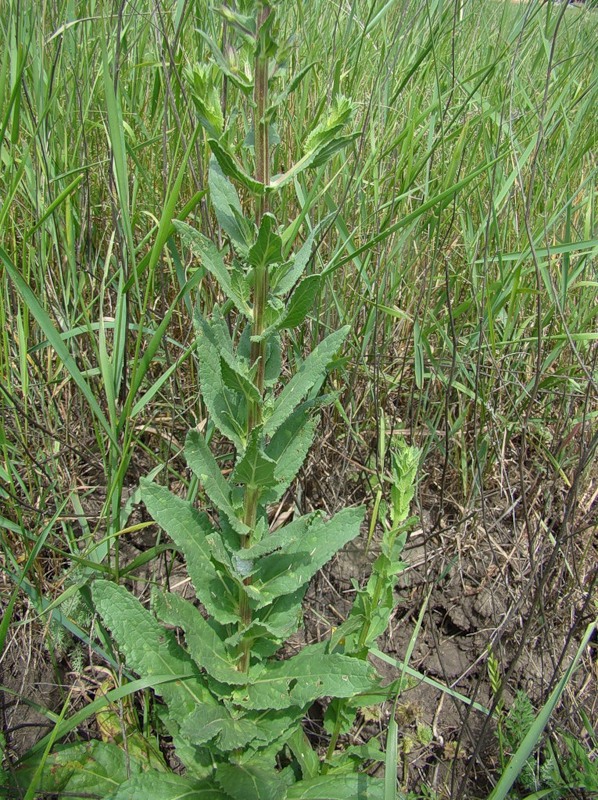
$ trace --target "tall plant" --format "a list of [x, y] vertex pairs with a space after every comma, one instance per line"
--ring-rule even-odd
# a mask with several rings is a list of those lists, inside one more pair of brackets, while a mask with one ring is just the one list
[[[227, 244], [223, 249], [187, 223], [176, 224], [181, 239], [219, 286], [222, 299], [207, 317], [197, 312], [197, 350], [202, 397], [209, 414], [211, 438], [194, 428], [188, 435], [185, 450], [187, 462], [205, 493], [204, 511], [148, 480], [142, 483], [142, 499], [154, 520], [166, 531], [183, 554], [199, 605], [156, 587], [150, 612], [125, 587], [100, 579], [93, 584], [94, 605], [131, 671], [140, 675], [162, 700], [158, 714], [184, 768], [184, 775], [173, 774], [160, 758], [141, 757], [137, 748], [125, 754], [117, 745], [98, 742], [55, 756], [50, 766], [73, 764], [77, 757], [95, 765], [95, 791], [113, 800], [188, 797], [229, 800], [301, 798], [383, 797], [384, 783], [362, 772], [359, 758], [335, 753], [336, 740], [353, 710], [387, 696], [367, 659], [367, 647], [385, 627], [393, 607], [392, 590], [400, 567], [394, 519], [369, 585], [362, 591], [348, 624], [331, 639], [310, 645], [284, 661], [278, 651], [300, 625], [303, 598], [310, 579], [344, 545], [359, 535], [365, 508], [347, 508], [328, 520], [318, 513], [299, 516], [280, 529], [270, 530], [268, 509], [281, 500], [304, 461], [316, 432], [318, 396], [329, 365], [348, 334], [347, 326], [328, 335], [302, 362], [286, 382], [281, 377], [284, 332], [300, 325], [311, 310], [322, 276], [307, 273], [314, 245], [313, 232], [299, 248], [292, 249], [300, 223], [280, 224], [272, 212], [277, 193], [301, 172], [321, 166], [356, 136], [343, 132], [353, 113], [352, 104], [343, 96], [334, 97], [328, 114], [307, 137], [302, 158], [282, 175], [270, 176], [271, 148], [276, 113], [307, 73], [308, 67], [280, 84], [278, 70], [286, 60], [286, 46], [276, 42], [274, 3], [258, 0], [241, 4], [241, 9], [219, 8], [229, 30], [237, 35], [237, 50], [229, 57], [205, 34], [214, 63], [189, 70], [195, 104], [212, 153], [209, 178], [211, 202]], [[254, 123], [245, 144], [254, 150], [254, 167], [248, 170], [235, 149], [236, 128], [226, 128], [220, 95], [213, 80], [215, 68], [247, 97]], [[307, 710], [319, 698], [333, 698], [332, 741], [324, 764], [312, 749], [301, 725]], [[412, 457], [401, 488], [401, 516], [411, 497], [414, 474]], [[227, 439], [230, 465], [226, 478], [213, 450], [225, 451]], [[110, 763], [109, 782], [98, 785], [98, 764]], [[66, 774], [64, 769], [45, 770], [47, 781]], [[183, 631], [185, 644], [181, 646], [172, 628]], [[58, 788], [73, 790], [70, 778]]]

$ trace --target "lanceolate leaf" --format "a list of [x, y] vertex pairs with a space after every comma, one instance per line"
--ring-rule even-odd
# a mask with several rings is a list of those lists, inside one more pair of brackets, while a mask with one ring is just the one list
[[299, 326], [305, 319], [308, 314], [313, 308], [316, 297], [319, 291], [321, 280], [321, 275], [313, 275], [305, 278], [298, 284], [290, 300], [287, 308], [287, 312], [277, 327], [281, 329], [290, 329]]
[[260, 395], [256, 386], [242, 370], [232, 355], [221, 353], [221, 369], [222, 379], [226, 387], [241, 394], [244, 394], [247, 399], [259, 402]]
[[[254, 653], [262, 659], [265, 655], [273, 655], [290, 636], [297, 631], [302, 622], [301, 604], [308, 586], [304, 585], [294, 593], [279, 597], [270, 604], [255, 611], [250, 624], [248, 628], [239, 630], [225, 641], [230, 648], [238, 646], [241, 641], [246, 638], [254, 640]], [[260, 641], [267, 644], [265, 648], [260, 649]]]
[[276, 462], [265, 454], [262, 448], [262, 442], [261, 427], [253, 430], [244, 455], [236, 466], [232, 478], [233, 482], [243, 484], [252, 489], [259, 488], [265, 489], [275, 486], [277, 482], [275, 476]]
[[230, 491], [229, 486], [222, 474], [214, 457], [208, 447], [203, 436], [197, 431], [191, 430], [188, 435], [185, 448], [185, 456], [188, 464], [200, 480], [206, 492], [219, 511], [225, 514], [230, 524], [239, 534], [245, 535], [251, 531], [237, 516], [230, 500]]
[[273, 292], [278, 296], [285, 295], [290, 292], [305, 270], [312, 255], [314, 242], [316, 231], [314, 230], [310, 234], [303, 245], [291, 260], [288, 268], [273, 287]]
[[214, 41], [201, 29], [196, 30], [208, 44], [211, 50], [215, 61], [222, 72], [237, 86], [243, 91], [247, 93], [251, 92], [253, 84], [245, 75], [236, 70], [231, 69], [226, 59]]
[[247, 232], [243, 224], [242, 209], [236, 190], [223, 173], [215, 158], [211, 158], [210, 162], [209, 175], [210, 199], [215, 210], [218, 223], [229, 237], [240, 255], [247, 256], [249, 247]]
[[286, 661], [274, 661], [250, 670], [248, 685], [233, 691], [233, 702], [250, 709], [284, 708], [292, 705], [303, 706], [310, 703], [318, 697], [349, 697], [362, 692], [372, 691], [376, 685], [372, 668], [367, 662], [361, 659], [339, 654], [322, 653], [321, 648], [308, 646], [297, 655]]
[[318, 570], [340, 549], [347, 543], [358, 536], [365, 509], [346, 509], [340, 512], [329, 521], [319, 520], [314, 521], [303, 536], [290, 543], [281, 554], [277, 553], [262, 558], [254, 575], [254, 581], [248, 591], [253, 591], [258, 607], [266, 605], [278, 596], [291, 593], [309, 581]]
[[345, 326], [324, 339], [304, 361], [297, 372], [285, 387], [275, 402], [273, 411], [264, 426], [264, 433], [271, 437], [291, 414], [312, 387], [324, 376], [328, 364], [336, 353], [349, 332], [349, 327]]
[[297, 474], [303, 463], [311, 446], [318, 422], [317, 418], [309, 416], [306, 412], [300, 409], [293, 414], [272, 438], [266, 450], [266, 454], [276, 462], [275, 476], [279, 484], [269, 492], [267, 496], [267, 502], [275, 502], [280, 499]]
[[211, 551], [205, 537], [214, 531], [207, 516], [198, 512], [191, 504], [177, 497], [165, 488], [147, 481], [142, 481], [141, 497], [153, 519], [161, 526], [180, 549], [185, 557], [187, 569], [199, 600], [209, 613], [221, 624], [238, 622], [236, 586], [217, 571], [211, 560]]
[[283, 262], [282, 247], [282, 242], [281, 238], [276, 231], [276, 218], [271, 214], [268, 213], [263, 216], [260, 226], [257, 241], [249, 250], [249, 263], [256, 268], [264, 268], [272, 264]]
[[240, 415], [241, 395], [235, 392], [232, 386], [226, 387], [224, 381], [221, 367], [223, 354], [227, 351], [222, 345], [219, 350], [215, 338], [217, 331], [211, 329], [207, 323], [203, 322], [200, 328], [197, 350], [199, 365], [199, 373], [203, 399], [208, 409], [212, 420], [220, 432], [232, 441], [238, 450], [242, 450], [244, 446], [242, 431], [237, 419]]
[[96, 580], [93, 585], [93, 596], [95, 608], [113, 635], [130, 668], [142, 676], [161, 675], [185, 675], [185, 679], [170, 683], [164, 683], [155, 688], [155, 692], [163, 696], [171, 717], [179, 720], [199, 706], [217, 704], [215, 700], [207, 689], [200, 673], [188, 654], [178, 645], [172, 633], [166, 631], [132, 594], [123, 587], [108, 581]]
[[155, 610], [157, 615], [163, 622], [180, 627], [185, 633], [185, 639], [189, 653], [198, 667], [204, 669], [218, 681], [225, 683], [244, 684], [246, 677], [236, 669], [234, 663], [223, 642], [215, 631], [203, 617], [197, 608], [180, 596], [172, 593], [157, 592], [155, 596]]
[[208, 139], [208, 143], [221, 168], [224, 175], [233, 178], [250, 191], [258, 195], [264, 194], [266, 187], [261, 183], [250, 176], [241, 168], [230, 153], [215, 139]]
[[186, 223], [178, 221], [173, 222], [183, 241], [200, 261], [203, 267], [216, 278], [229, 299], [233, 301], [238, 310], [251, 320], [252, 311], [241, 295], [236, 292], [231, 281], [228, 269], [220, 253], [215, 245], [201, 233]]
[[354, 132], [354, 133], [344, 136], [339, 137], [319, 149], [315, 157], [310, 165], [311, 168], [316, 168], [325, 164], [333, 155], [346, 147], [360, 137], [361, 133], [359, 132]]

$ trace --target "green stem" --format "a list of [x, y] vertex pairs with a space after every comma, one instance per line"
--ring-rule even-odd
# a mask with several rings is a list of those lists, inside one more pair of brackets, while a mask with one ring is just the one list
[[[262, 28], [271, 13], [271, 9], [268, 3], [263, 3], [258, 11], [254, 85], [254, 95], [255, 109], [254, 130], [256, 179], [264, 185], [268, 185], [270, 180], [269, 153], [269, 134], [266, 114], [268, 99], [268, 57], [264, 47]], [[256, 369], [254, 381], [259, 393], [259, 399], [249, 401], [248, 414], [248, 440], [255, 428], [262, 424], [262, 418], [266, 348], [264, 340], [252, 341], [250, 355], [251, 366]], [[268, 293], [268, 270], [264, 267], [255, 270], [253, 292], [253, 314], [252, 337], [261, 337], [264, 329], [264, 322]], [[248, 487], [245, 495], [243, 519], [250, 530], [249, 534], [243, 537], [242, 546], [249, 547], [252, 542], [252, 533], [255, 528], [260, 494], [259, 488]], [[240, 590], [239, 607], [242, 628], [246, 628], [251, 623], [251, 610], [247, 594]], [[267, 195], [255, 197], [255, 216], [258, 229], [264, 214], [268, 211], [268, 202]], [[243, 641], [240, 648], [239, 670], [247, 672], [250, 662], [250, 642]]]

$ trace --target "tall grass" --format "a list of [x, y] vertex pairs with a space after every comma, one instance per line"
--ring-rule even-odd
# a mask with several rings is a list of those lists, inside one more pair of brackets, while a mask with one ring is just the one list
[[[375, 457], [381, 418], [390, 430], [406, 428], [427, 454], [427, 468], [440, 490], [435, 511], [440, 522], [447, 495], [462, 509], [486, 507], [488, 492], [504, 492], [514, 503], [523, 502], [530, 540], [540, 534], [527, 513], [538, 486], [581, 489], [596, 422], [596, 335], [598, 14], [562, 5], [463, 0], [350, 0], [333, 3], [286, 3], [284, 26], [296, 34], [298, 64], [315, 64], [289, 102], [282, 139], [294, 152], [278, 148], [274, 157], [280, 171], [300, 153], [301, 142], [326, 109], [312, 100], [324, 85], [330, 98], [340, 91], [357, 100], [361, 134], [352, 151], [291, 186], [276, 214], [289, 214], [315, 196], [317, 212], [303, 218], [304, 234], [321, 224], [319, 255], [332, 265], [318, 310], [304, 334], [314, 338], [340, 323], [351, 323], [354, 336], [343, 363], [337, 445], [355, 461]], [[185, 69], [205, 60], [207, 44], [197, 29], [224, 36], [205, 1], [163, 0], [56, 0], [44, 4], [5, 0], [0, 9], [0, 30], [6, 45], [0, 56], [0, 378], [0, 518], [4, 567], [40, 609], [63, 591], [64, 572], [80, 586], [95, 569], [121, 574], [120, 541], [131, 520], [139, 471], [173, 469], [184, 482], [179, 461], [170, 462], [179, 431], [204, 417], [196, 397], [191, 318], [196, 303], [208, 308], [215, 298], [213, 285], [171, 238], [173, 219], [194, 218], [207, 232], [213, 225], [205, 206], [207, 155]], [[226, 114], [237, 88], [230, 82], [220, 89]], [[41, 531], [51, 559], [35, 543]]]

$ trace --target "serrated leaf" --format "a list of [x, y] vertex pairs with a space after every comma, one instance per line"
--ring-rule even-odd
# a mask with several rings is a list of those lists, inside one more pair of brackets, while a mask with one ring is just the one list
[[198, 599], [210, 614], [221, 624], [238, 623], [236, 587], [217, 571], [211, 560], [211, 551], [206, 537], [213, 532], [213, 527], [205, 514], [201, 514], [188, 502], [177, 497], [165, 488], [143, 479], [141, 496], [151, 516], [167, 533], [184, 555], [187, 569]]
[[313, 519], [313, 515], [306, 515], [297, 519], [298, 524], [294, 524], [293, 521], [287, 525], [268, 535], [260, 541], [250, 547], [239, 551], [244, 554], [245, 558], [256, 559], [261, 558], [274, 552], [283, 549], [291, 544], [296, 542], [307, 530], [310, 524]]
[[295, 709], [291, 711], [287, 710], [263, 712], [241, 712], [241, 716], [234, 717], [223, 704], [215, 708], [199, 709], [184, 720], [181, 726], [182, 731], [187, 738], [197, 746], [213, 741], [221, 751], [228, 752], [246, 747], [251, 744], [255, 748], [264, 747], [272, 742], [277, 741], [294, 725], [300, 721], [302, 712]]
[[307, 137], [304, 144], [304, 152], [308, 152], [321, 151], [321, 149], [335, 139], [342, 129], [350, 120], [353, 114], [354, 107], [349, 99], [339, 94], [334, 100], [329, 113], [325, 120], [319, 123]]
[[268, 436], [272, 436], [287, 419], [312, 387], [325, 375], [328, 364], [336, 353], [350, 330], [348, 325], [327, 336], [312, 352], [301, 365], [299, 369], [284, 388], [274, 404], [273, 411], [264, 426], [264, 433]]
[[184, 679], [161, 684], [154, 689], [155, 693], [162, 696], [168, 707], [169, 715], [176, 720], [184, 717], [197, 707], [204, 705], [215, 705], [216, 701], [206, 688], [201, 675], [191, 658], [178, 644], [174, 636], [163, 628], [132, 594], [123, 587], [108, 581], [96, 580], [92, 588], [94, 607], [112, 633], [130, 669], [143, 676], [162, 675], [184, 676]]
[[281, 275], [273, 286], [274, 293], [278, 296], [282, 296], [291, 291], [305, 270], [312, 256], [314, 241], [317, 229], [311, 231], [305, 242], [291, 260], [285, 272]]
[[218, 249], [208, 238], [186, 223], [173, 219], [173, 223], [183, 242], [201, 262], [202, 266], [215, 277], [225, 293], [228, 299], [232, 300], [238, 310], [251, 321], [253, 314], [251, 309], [245, 300], [234, 288], [229, 271]]
[[[361, 773], [359, 774], [344, 774], [319, 776], [311, 779], [299, 781], [287, 790], [287, 800], [385, 800], [384, 787], [384, 781]], [[396, 800], [400, 800], [404, 795], [397, 793]]]
[[224, 644], [216, 632], [203, 617], [197, 608], [180, 596], [172, 593], [156, 592], [155, 597], [155, 610], [157, 615], [163, 622], [182, 628], [184, 632], [188, 651], [196, 665], [205, 670], [219, 682], [232, 684], [244, 684], [246, 677], [236, 669], [232, 658]]
[[240, 14], [242, 13], [223, 5], [217, 8], [218, 13], [238, 31], [248, 38], [252, 44], [256, 33], [256, 21], [255, 16]]
[[277, 482], [275, 476], [276, 462], [265, 454], [262, 447], [263, 436], [262, 438], [261, 426], [253, 430], [243, 456], [235, 468], [231, 480], [236, 483], [245, 485], [252, 489], [260, 488], [265, 489], [275, 486]]
[[272, 264], [280, 263], [283, 261], [282, 248], [282, 240], [276, 230], [277, 225], [275, 217], [269, 213], [265, 213], [262, 218], [256, 242], [249, 250], [249, 263], [256, 269], [266, 268]]
[[266, 344], [266, 359], [264, 375], [264, 383], [265, 387], [270, 387], [278, 382], [282, 368], [282, 363], [280, 337], [276, 334], [270, 336]]
[[259, 658], [269, 657], [274, 654], [291, 635], [297, 631], [302, 622], [302, 603], [307, 587], [303, 586], [294, 593], [279, 597], [270, 604], [254, 612], [250, 625], [246, 628], [238, 630], [225, 641], [229, 647], [237, 647], [245, 640], [252, 640], [252, 653]]
[[153, 772], [148, 772], [131, 778], [125, 782], [115, 794], [105, 800], [232, 800], [229, 795], [209, 781], [199, 781], [178, 775]]
[[200, 331], [197, 344], [198, 366], [202, 396], [211, 418], [220, 432], [232, 441], [236, 449], [242, 451], [244, 447], [244, 433], [237, 419], [243, 419], [241, 395], [226, 387], [223, 378], [221, 365], [223, 356], [227, 351], [226, 347], [216, 340], [218, 330], [213, 330], [213, 326], [202, 320], [200, 324]]
[[312, 275], [305, 278], [298, 284], [289, 301], [286, 314], [278, 325], [278, 329], [291, 329], [301, 324], [312, 309], [321, 284], [321, 275]]
[[351, 134], [333, 139], [333, 140], [319, 149], [310, 165], [310, 168], [314, 169], [324, 165], [332, 156], [352, 143], [361, 136], [361, 132], [356, 132]]
[[184, 73], [191, 86], [191, 96], [196, 108], [199, 120], [210, 136], [217, 138], [223, 134], [224, 120], [217, 88], [210, 77], [210, 67], [201, 65], [194, 65], [193, 69], [185, 68]]
[[303, 410], [299, 410], [293, 413], [283, 426], [275, 433], [266, 449], [266, 454], [277, 462], [274, 475], [279, 484], [263, 497], [263, 502], [271, 503], [276, 502], [280, 499], [295, 477], [303, 464], [313, 441], [318, 422], [317, 418], [311, 417]]
[[250, 239], [249, 234], [249, 228], [243, 216], [241, 208], [236, 206], [238, 198], [234, 187], [223, 174], [216, 160], [212, 157], [209, 175], [210, 197], [211, 203], [215, 211], [218, 223], [224, 232], [229, 236], [235, 250], [243, 259], [247, 260]]
[[361, 659], [343, 655], [323, 653], [319, 647], [307, 646], [297, 655], [286, 661], [272, 662], [250, 669], [248, 686], [233, 691], [233, 702], [249, 709], [281, 709], [291, 706], [305, 706], [322, 697], [349, 697], [373, 689], [376, 684], [372, 667]]
[[226, 387], [244, 395], [248, 400], [252, 400], [256, 402], [260, 402], [260, 394], [256, 386], [244, 372], [239, 364], [232, 355], [221, 353], [221, 369], [222, 379]]
[[239, 535], [247, 535], [250, 531], [249, 527], [238, 518], [231, 503], [229, 486], [224, 478], [216, 461], [202, 435], [197, 431], [191, 430], [187, 436], [185, 448], [185, 457], [189, 466], [201, 482], [206, 492], [219, 511], [225, 514], [230, 524]]
[[239, 183], [251, 192], [260, 196], [264, 194], [266, 190], [265, 186], [244, 171], [229, 152], [215, 139], [209, 138], [208, 143], [224, 175], [233, 178]]
[[[281, 346], [279, 334], [272, 332], [266, 342], [266, 357], [264, 377], [264, 385], [267, 387], [274, 385], [279, 379], [282, 368]], [[251, 338], [251, 326], [247, 324], [239, 340], [238, 355], [244, 358], [249, 363], [250, 358]]]
[[258, 734], [254, 722], [243, 718], [234, 719], [224, 706], [220, 705], [216, 708], [208, 709], [206, 714], [202, 709], [186, 718], [182, 724], [182, 731], [186, 738], [195, 744], [200, 745], [215, 740], [216, 745], [225, 753], [245, 746], [255, 739]]
[[291, 593], [309, 581], [317, 571], [333, 557], [345, 544], [358, 536], [365, 511], [364, 507], [356, 509], [345, 509], [327, 521], [320, 519], [314, 521], [302, 537], [288, 545], [282, 554], [278, 553], [262, 558], [256, 571], [251, 589], [254, 590], [258, 609], [278, 596]]
[[224, 764], [219, 764], [216, 770], [215, 779], [234, 800], [283, 800], [286, 794], [287, 785], [279, 775], [273, 770], [269, 770], [249, 764], [242, 765]]

